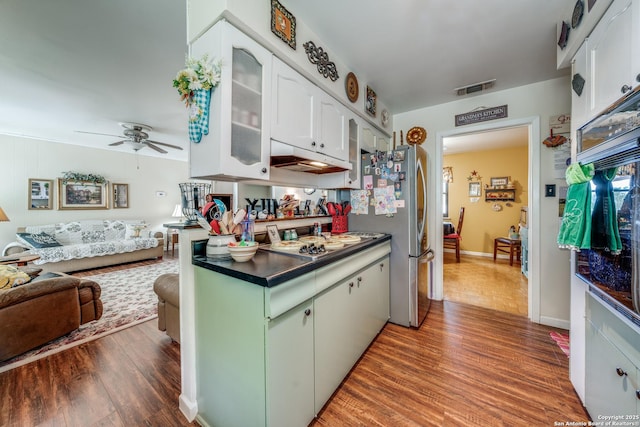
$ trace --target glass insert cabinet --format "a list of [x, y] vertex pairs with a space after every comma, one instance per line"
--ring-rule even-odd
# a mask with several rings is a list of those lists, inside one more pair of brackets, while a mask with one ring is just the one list
[[200, 143], [191, 143], [190, 152], [191, 177], [227, 181], [239, 179], [269, 179], [270, 129], [267, 104], [270, 98], [272, 54], [226, 21], [221, 21], [205, 33], [191, 45], [191, 57], [200, 58], [206, 54], [215, 61], [221, 61], [221, 79], [219, 85], [212, 92], [210, 112], [209, 135], [204, 135]]

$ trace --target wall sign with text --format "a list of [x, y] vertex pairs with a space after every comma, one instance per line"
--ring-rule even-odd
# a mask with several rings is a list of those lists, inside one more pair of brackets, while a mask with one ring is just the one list
[[469, 112], [457, 115], [455, 115], [455, 126], [461, 126], [481, 122], [504, 118], [508, 117], [508, 105], [503, 105]]

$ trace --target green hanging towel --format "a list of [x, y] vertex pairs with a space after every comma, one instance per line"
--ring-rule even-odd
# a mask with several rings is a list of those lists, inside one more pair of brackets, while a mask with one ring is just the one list
[[591, 228], [591, 193], [590, 182], [594, 174], [594, 168], [593, 164], [581, 165], [578, 163], [574, 163], [567, 168], [566, 175], [566, 181], [569, 186], [566, 199], [564, 212], [557, 240], [559, 248], [577, 250], [590, 248]]
[[612, 181], [617, 175], [617, 168], [612, 168], [605, 170], [597, 170], [592, 180], [596, 187], [595, 191], [596, 197], [592, 214], [591, 249], [599, 249], [610, 252], [614, 255], [620, 254], [622, 247], [618, 226], [617, 210], [616, 209]]

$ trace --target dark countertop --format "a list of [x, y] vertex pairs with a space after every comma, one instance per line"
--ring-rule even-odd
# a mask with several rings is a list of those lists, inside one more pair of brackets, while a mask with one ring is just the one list
[[265, 287], [272, 287], [339, 260], [390, 240], [392, 236], [388, 234], [377, 239], [363, 239], [360, 243], [349, 245], [338, 251], [333, 251], [315, 260], [306, 259], [299, 257], [262, 250], [258, 250], [253, 259], [247, 262], [240, 263], [232, 261], [211, 261], [206, 256], [206, 245], [208, 240], [192, 241], [192, 264], [220, 273]]

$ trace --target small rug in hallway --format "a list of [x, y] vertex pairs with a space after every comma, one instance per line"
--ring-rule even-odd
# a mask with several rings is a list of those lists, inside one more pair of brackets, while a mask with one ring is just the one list
[[154, 281], [160, 275], [166, 273], [179, 273], [178, 260], [166, 260], [161, 263], [84, 277], [98, 283], [101, 287], [101, 299], [103, 303], [103, 314], [100, 319], [82, 325], [76, 330], [39, 348], [29, 351], [5, 362], [0, 362], [0, 373], [69, 348], [101, 337], [157, 317], [157, 297], [153, 290]]
[[551, 330], [550, 335], [551, 337], [565, 354], [568, 357], [570, 357], [569, 338], [570, 337], [566, 334], [559, 333]]

